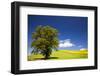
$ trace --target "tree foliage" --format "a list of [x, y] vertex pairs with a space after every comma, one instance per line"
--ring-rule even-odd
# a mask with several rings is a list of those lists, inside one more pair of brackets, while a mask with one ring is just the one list
[[31, 51], [35, 53], [35, 54], [39, 53], [43, 55], [44, 57], [45, 55], [45, 59], [48, 59], [50, 56], [53, 50], [57, 50], [59, 42], [58, 37], [58, 30], [50, 26], [36, 26], [38, 27], [34, 30], [36, 31], [32, 33], [32, 41], [33, 39], [31, 46], [32, 48], [33, 46], [33, 51]]

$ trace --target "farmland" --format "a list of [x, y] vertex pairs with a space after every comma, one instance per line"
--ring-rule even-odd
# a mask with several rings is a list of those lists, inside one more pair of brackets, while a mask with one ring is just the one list
[[[88, 51], [86, 50], [60, 50], [56, 51], [53, 51], [52, 54], [51, 54], [49, 59], [47, 59], [47, 60], [51, 59], [50, 60], [52, 59], [53, 60], [57, 59], [56, 60], [60, 59], [58, 60], [67, 59], [83, 59], [88, 58]], [[36, 54], [32, 53], [32, 54], [28, 56], [28, 61], [41, 60], [45, 59], [43, 58], [45, 57], [41, 54]]]

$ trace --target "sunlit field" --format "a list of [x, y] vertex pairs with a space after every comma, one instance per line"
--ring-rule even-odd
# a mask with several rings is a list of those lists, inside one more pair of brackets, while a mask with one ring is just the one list
[[[56, 51], [53, 51], [52, 54], [51, 54], [49, 59], [46, 60], [52, 60], [50, 59], [54, 60], [56, 60], [60, 59], [58, 60], [67, 59], [84, 59], [88, 58], [88, 51], [86, 50], [60, 50]], [[28, 56], [28, 61], [41, 60], [45, 60], [43, 55], [39, 54], [35, 54], [33, 53]]]

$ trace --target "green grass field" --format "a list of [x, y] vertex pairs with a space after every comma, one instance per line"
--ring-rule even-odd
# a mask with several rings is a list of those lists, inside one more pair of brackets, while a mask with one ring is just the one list
[[[58, 51], [53, 51], [52, 54], [51, 54], [49, 59], [47, 60], [51, 59], [54, 60], [54, 59], [58, 60], [67, 59], [81, 59], [88, 58], [88, 51], [86, 50], [60, 50]], [[33, 54], [32, 54], [28, 56], [28, 61], [41, 60], [45, 59], [43, 58], [45, 57], [40, 54], [35, 55]]]

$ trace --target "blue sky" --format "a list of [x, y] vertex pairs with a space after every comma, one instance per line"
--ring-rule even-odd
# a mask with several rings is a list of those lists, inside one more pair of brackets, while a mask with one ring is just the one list
[[45, 26], [48, 25], [57, 29], [59, 33], [59, 49], [63, 49], [67, 50], [65, 49], [72, 50], [79, 50], [85, 48], [87, 49], [87, 36], [88, 32], [87, 34], [88, 28], [87, 29], [88, 24], [87, 26], [88, 22], [88, 18], [87, 17], [83, 17], [69, 16], [55, 16], [39, 15], [28, 15], [28, 52], [32, 51], [32, 48], [30, 46], [32, 41], [32, 37], [30, 36], [32, 36], [32, 32], [34, 32], [36, 27], [39, 25]]

